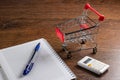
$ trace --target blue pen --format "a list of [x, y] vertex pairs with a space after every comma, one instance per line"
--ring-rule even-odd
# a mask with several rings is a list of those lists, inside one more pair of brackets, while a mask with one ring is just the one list
[[40, 47], [40, 43], [38, 43], [35, 48], [34, 51], [34, 52], [26, 67], [23, 72], [23, 76], [27, 75], [32, 69], [35, 61], [36, 55], [36, 54], [38, 51]]

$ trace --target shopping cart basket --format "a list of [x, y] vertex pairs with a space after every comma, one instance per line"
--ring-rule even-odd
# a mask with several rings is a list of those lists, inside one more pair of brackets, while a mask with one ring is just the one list
[[[63, 44], [62, 43], [62, 48], [67, 54], [67, 58], [71, 58], [72, 57], [71, 53], [76, 51], [85, 50], [92, 49], [94, 54], [97, 52], [96, 34], [98, 33], [98, 29], [99, 29], [100, 22], [104, 20], [104, 16], [98, 12], [92, 7], [91, 8], [90, 4], [87, 3], [84, 8], [83, 13], [80, 17], [79, 15], [78, 17], [67, 21], [63, 23], [57, 24], [56, 31], [57, 37], [61, 40]], [[94, 20], [89, 17], [88, 17], [87, 13], [89, 8], [90, 11], [92, 11], [99, 16], [99, 19], [95, 20], [97, 19]], [[75, 49], [72, 49], [73, 48]]]

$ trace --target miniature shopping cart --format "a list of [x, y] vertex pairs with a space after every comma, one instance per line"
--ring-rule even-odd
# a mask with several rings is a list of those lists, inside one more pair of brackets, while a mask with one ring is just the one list
[[[78, 17], [67, 21], [63, 23], [58, 24], [56, 28], [56, 31], [57, 37], [62, 41], [63, 45], [62, 43], [62, 48], [67, 54], [67, 58], [71, 58], [72, 57], [71, 53], [82, 50], [85, 50], [92, 49], [94, 54], [96, 54], [97, 50], [96, 35], [98, 32], [99, 27], [100, 23], [100, 22], [104, 20], [104, 16], [102, 15], [93, 8], [87, 3], [84, 8], [83, 14], [80, 16], [78, 16]], [[88, 9], [92, 11], [98, 15], [99, 17], [99, 19], [98, 20], [94, 19], [92, 19], [87, 15]]]

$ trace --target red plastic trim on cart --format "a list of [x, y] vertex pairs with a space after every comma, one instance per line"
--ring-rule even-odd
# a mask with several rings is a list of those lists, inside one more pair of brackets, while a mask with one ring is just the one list
[[104, 15], [100, 14], [100, 13], [90, 6], [91, 5], [87, 3], [84, 8], [84, 9], [88, 10], [86, 9], [89, 9], [95, 13], [99, 16], [99, 21], [103, 21], [104, 19]]
[[58, 39], [59, 37], [61, 41], [64, 42], [64, 36], [62, 32], [61, 32], [59, 28], [56, 27], [56, 33], [58, 37]]
[[90, 27], [86, 24], [82, 24], [81, 23], [80, 28], [86, 29]]

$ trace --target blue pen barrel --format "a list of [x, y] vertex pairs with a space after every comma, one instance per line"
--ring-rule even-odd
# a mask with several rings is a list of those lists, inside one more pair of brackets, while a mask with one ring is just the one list
[[32, 70], [34, 63], [29, 63], [31, 64], [27, 65], [23, 73], [23, 75], [26, 75]]
[[35, 48], [34, 51], [34, 52], [31, 58], [28, 63], [28, 64], [24, 70], [23, 73], [24, 76], [28, 74], [32, 69], [37, 56], [36, 54], [38, 51], [40, 47], [40, 43], [38, 43]]

